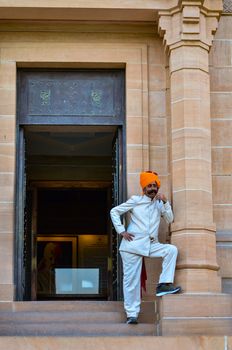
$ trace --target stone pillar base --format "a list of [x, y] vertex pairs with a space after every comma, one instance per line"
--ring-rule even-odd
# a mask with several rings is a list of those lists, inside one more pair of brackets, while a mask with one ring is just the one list
[[228, 335], [232, 334], [232, 326], [231, 311], [232, 295], [212, 293], [198, 294], [196, 293], [192, 294], [181, 294], [164, 296], [159, 299], [159, 316], [160, 320], [159, 325], [159, 335], [165, 336], [212, 335]]
[[206, 292], [221, 293], [221, 279], [218, 275], [217, 271], [206, 269], [191, 269], [187, 268], [189, 269], [184, 269], [176, 270], [175, 277], [175, 284], [181, 286], [184, 293], [189, 293], [194, 292], [192, 293]]

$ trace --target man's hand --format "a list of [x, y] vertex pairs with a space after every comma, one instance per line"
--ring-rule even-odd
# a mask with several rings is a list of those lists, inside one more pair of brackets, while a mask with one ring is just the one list
[[166, 201], [167, 203], [167, 199], [164, 194], [158, 193], [157, 194], [155, 197], [155, 199], [160, 201], [161, 199], [165, 205]]
[[121, 234], [125, 240], [129, 241], [133, 241], [133, 239], [134, 235], [126, 231], [122, 232]]

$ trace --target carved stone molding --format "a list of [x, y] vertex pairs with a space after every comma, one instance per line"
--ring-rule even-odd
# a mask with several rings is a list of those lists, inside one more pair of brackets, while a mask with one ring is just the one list
[[212, 7], [212, 1], [196, 0], [179, 0], [178, 5], [168, 10], [162, 11], [159, 12], [159, 23], [158, 27], [160, 36], [163, 37], [165, 46], [170, 50], [179, 46], [187, 45], [190, 46], [201, 46], [208, 50], [212, 44], [213, 37], [217, 29], [219, 19], [222, 9], [223, 1], [218, 1], [216, 6]]
[[223, 12], [226, 13], [232, 13], [232, 0], [224, 0], [223, 3]]

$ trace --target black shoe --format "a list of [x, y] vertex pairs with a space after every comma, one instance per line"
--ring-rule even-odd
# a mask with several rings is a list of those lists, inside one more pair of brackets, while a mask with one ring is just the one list
[[138, 324], [137, 318], [135, 317], [128, 317], [126, 323], [129, 324]]
[[158, 285], [156, 289], [156, 296], [162, 296], [168, 294], [175, 294], [180, 292], [181, 291], [181, 287], [180, 286], [176, 287], [172, 284], [171, 284], [162, 283]]

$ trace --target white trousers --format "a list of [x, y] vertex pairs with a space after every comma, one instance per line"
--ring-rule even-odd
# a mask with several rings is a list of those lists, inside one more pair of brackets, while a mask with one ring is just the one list
[[[140, 311], [141, 297], [141, 280], [142, 256], [131, 253], [120, 251], [123, 263], [123, 282], [124, 304], [124, 308], [128, 317], [137, 317]], [[152, 243], [150, 248], [149, 257], [163, 257], [162, 267], [162, 271], [159, 279], [159, 283], [173, 283], [177, 256], [178, 252], [176, 247], [174, 245], [157, 243]]]

